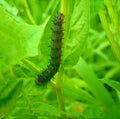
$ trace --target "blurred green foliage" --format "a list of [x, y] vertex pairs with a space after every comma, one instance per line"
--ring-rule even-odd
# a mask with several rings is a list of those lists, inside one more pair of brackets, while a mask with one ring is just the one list
[[[119, 32], [120, 24], [119, 20], [120, 14], [119, 0], [1, 0], [0, 3], [0, 43], [0, 119], [25, 119], [23, 118], [31, 119], [98, 119], [96, 118], [104, 119], [116, 119], [120, 118], [120, 110], [119, 112], [120, 104], [120, 67], [119, 57], [120, 47], [120, 36]], [[52, 30], [51, 32], [52, 21], [58, 12], [62, 12], [65, 16], [64, 27], [64, 35], [62, 53], [62, 59], [61, 66], [58, 72], [49, 84], [40, 87], [35, 85], [34, 81], [37, 77], [37, 74], [48, 66], [50, 57], [50, 45]], [[112, 35], [113, 43], [110, 42], [109, 35]], [[100, 11], [104, 11], [104, 14], [97, 14], [102, 12]], [[103, 21], [100, 19], [105, 15]], [[107, 20], [107, 28], [105, 22]], [[115, 53], [116, 49], [118, 54]], [[109, 33], [105, 32], [109, 30]]]

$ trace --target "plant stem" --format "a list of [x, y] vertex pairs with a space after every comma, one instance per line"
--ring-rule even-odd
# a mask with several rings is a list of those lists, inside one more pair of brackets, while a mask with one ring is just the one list
[[[61, 89], [62, 85], [62, 80], [63, 80], [61, 72], [59, 71], [58, 75], [57, 76], [56, 84], [53, 85], [54, 89], [55, 89], [58, 102], [59, 107], [62, 112], [61, 115], [64, 119], [68, 118], [67, 117], [67, 115], [63, 112], [65, 112], [65, 108], [63, 98]], [[67, 1], [68, 0], [61, 0], [60, 11], [62, 13], [65, 15], [66, 15]], [[60, 67], [59, 69], [61, 69]]]
[[28, 60], [27, 59], [23, 59], [22, 61], [28, 68], [29, 66], [29, 70], [30, 69], [36, 73], [37, 74], [41, 73], [40, 72], [39, 68], [36, 66], [34, 65], [36, 64], [34, 64]]
[[108, 23], [106, 19], [105, 12], [104, 10], [100, 10], [99, 12], [99, 16], [102, 24], [107, 36], [110, 43], [112, 49], [118, 61], [120, 62], [120, 51], [119, 47], [115, 41], [114, 37], [111, 31], [110, 31]]
[[60, 86], [56, 83], [51, 82], [51, 85], [54, 90], [55, 90], [56, 94], [59, 107], [62, 113], [61, 112], [61, 116], [65, 119], [66, 119], [67, 116], [64, 114], [65, 110], [64, 102], [62, 96], [61, 86]]
[[56, 94], [59, 106], [61, 110], [61, 111], [65, 112], [65, 108], [62, 96], [62, 93], [60, 88], [56, 88]]
[[68, 1], [66, 0], [61, 0], [61, 3], [60, 10], [62, 14], [63, 12], [66, 17], [66, 13], [67, 9], [66, 11]]
[[[55, 89], [58, 102], [59, 107], [62, 112], [65, 112], [65, 108], [62, 96], [61, 88], [57, 88]], [[62, 117], [66, 118], [66, 115], [62, 113], [62, 115], [61, 113]]]
[[110, 0], [105, 0], [105, 3], [107, 7], [108, 13], [111, 19], [113, 26], [114, 30], [117, 31], [118, 31], [118, 18], [116, 13], [112, 6], [112, 1]]
[[36, 25], [36, 23], [32, 15], [31, 14], [27, 1], [25, 0], [24, 3], [28, 17], [33, 25]]

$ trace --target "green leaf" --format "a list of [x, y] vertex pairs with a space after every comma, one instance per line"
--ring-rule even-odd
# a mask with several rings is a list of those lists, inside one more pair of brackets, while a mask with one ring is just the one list
[[101, 84], [103, 83], [100, 83], [97, 77], [94, 73], [93, 71], [86, 63], [82, 58], [80, 58], [78, 63], [76, 64], [74, 68], [75, 68], [78, 73], [86, 82], [90, 88], [93, 93], [101, 104], [108, 110], [112, 107], [110, 106], [113, 105], [114, 107], [114, 102], [111, 96], [107, 91], [103, 85]]
[[[59, 1], [57, 2], [55, 2], [55, 6], [54, 9], [55, 9], [53, 13], [49, 16], [47, 17], [48, 21], [46, 26], [44, 30], [43, 39], [42, 41], [41, 39], [40, 46], [40, 50], [42, 54], [44, 57], [45, 58], [46, 58], [49, 59], [47, 58], [51, 56], [49, 56], [50, 52], [51, 41], [52, 35], [52, 29], [51, 29], [53, 25], [53, 21], [55, 17], [57, 8], [58, 8], [58, 5]], [[43, 59], [45, 60], [47, 59]]]
[[89, 104], [83, 113], [86, 117], [86, 119], [103, 119], [102, 116], [103, 118], [102, 109], [99, 105], [95, 104]]
[[103, 81], [102, 79], [103, 82], [116, 90], [120, 91], [120, 82], [116, 82], [118, 81], [104, 79]]
[[5, 86], [3, 90], [5, 90], [4, 94], [3, 95], [1, 91], [0, 96], [0, 117], [5, 116], [9, 115], [8, 114], [14, 107], [18, 97], [22, 89], [23, 81], [24, 80], [20, 80], [15, 83], [13, 83], [12, 88], [11, 88], [9, 92], [8, 90], [9, 86], [7, 84], [6, 88]]
[[82, 82], [78, 80], [77, 82], [77, 79], [71, 80], [73, 79], [65, 79], [62, 90], [64, 95], [69, 97], [71, 99], [80, 100], [86, 102], [92, 103], [96, 103], [96, 99], [93, 97], [87, 92], [81, 89], [80, 88], [80, 84]]
[[73, 3], [74, 7], [74, 8], [71, 14], [68, 15], [72, 15], [70, 17], [68, 16], [69, 19], [67, 19], [69, 24], [66, 24], [70, 26], [66, 29], [65, 29], [67, 32], [65, 37], [66, 37], [65, 47], [63, 52], [64, 58], [63, 57], [64, 61], [63, 62], [64, 66], [72, 66], [76, 64], [79, 59], [79, 57], [83, 48], [84, 45], [87, 39], [88, 32], [89, 28], [89, 24], [90, 22], [89, 17], [90, 9], [89, 0], [76, 0], [74, 4]]
[[39, 43], [40, 37], [41, 34], [42, 36], [42, 26], [36, 26], [25, 24], [20, 24], [14, 21], [8, 13], [1, 7], [0, 8], [0, 19], [2, 19], [0, 23], [0, 40], [1, 38], [0, 45], [0, 70], [6, 70], [10, 66], [17, 63], [18, 62], [22, 59], [30, 56], [34, 56], [38, 54], [38, 52], [37, 48]]
[[18, 11], [16, 7], [13, 7], [8, 4], [5, 0], [1, 0], [0, 3], [0, 5], [10, 13], [10, 14], [15, 15], [16, 15]]

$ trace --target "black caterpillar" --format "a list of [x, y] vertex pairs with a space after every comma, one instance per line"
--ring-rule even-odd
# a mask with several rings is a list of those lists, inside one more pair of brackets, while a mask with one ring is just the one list
[[54, 18], [56, 19], [52, 22], [54, 23], [52, 30], [53, 31], [52, 34], [51, 49], [51, 56], [50, 63], [47, 69], [46, 69], [39, 75], [38, 76], [37, 81], [36, 79], [36, 84], [39, 85], [49, 82], [51, 78], [55, 75], [59, 68], [61, 61], [61, 55], [62, 49], [61, 51], [62, 46], [63, 30], [63, 25], [64, 15], [61, 13], [60, 13]]

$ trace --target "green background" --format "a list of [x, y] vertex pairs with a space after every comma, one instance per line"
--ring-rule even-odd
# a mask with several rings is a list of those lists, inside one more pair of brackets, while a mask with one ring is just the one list
[[[0, 0], [0, 119], [76, 119], [120, 119], [120, 110], [119, 112], [120, 104], [120, 36], [119, 32], [120, 28], [120, 24], [119, 20], [120, 16], [120, 0]], [[52, 32], [51, 27], [52, 27], [54, 18], [59, 12], [63, 13], [65, 16], [63, 27], [64, 27], [64, 37], [62, 41], [63, 44], [62, 49], [62, 58], [61, 65], [57, 73], [48, 84], [37, 86], [35, 82], [37, 75], [49, 66], [51, 36]]]

